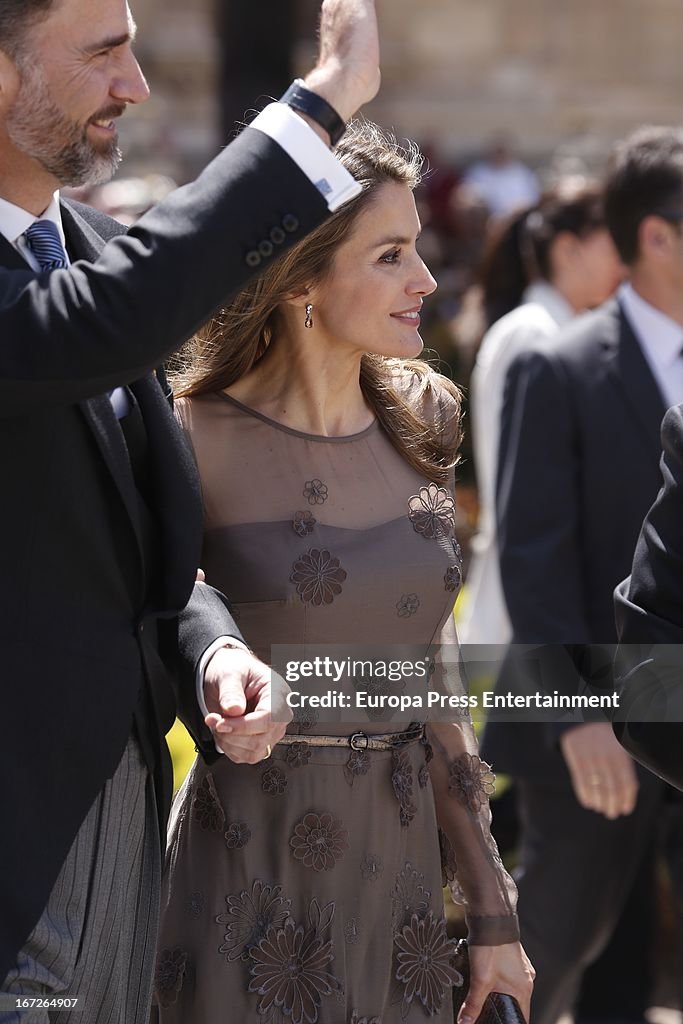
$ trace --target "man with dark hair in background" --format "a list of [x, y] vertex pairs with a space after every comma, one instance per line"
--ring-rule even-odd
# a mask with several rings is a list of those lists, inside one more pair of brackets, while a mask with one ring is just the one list
[[[270, 674], [242, 643], [224, 597], [195, 580], [201, 545], [201, 503], [195, 469], [154, 369], [249, 277], [359, 190], [328, 149], [331, 134], [378, 89], [378, 49], [373, 0], [324, 0], [320, 59], [298, 100], [303, 114], [273, 103], [198, 179], [150, 212], [124, 237], [118, 224], [86, 207], [60, 200], [59, 187], [106, 181], [119, 163], [116, 121], [129, 104], [146, 100], [149, 90], [131, 50], [135, 28], [126, 0], [0, 0], [0, 443], [5, 484], [0, 511], [0, 647], [3, 657], [3, 705], [0, 717], [0, 779], [3, 820], [0, 889], [0, 1021], [33, 1024], [71, 1019], [49, 1000], [78, 996], [81, 1024], [136, 1024], [147, 1020], [158, 909], [161, 842], [171, 789], [170, 761], [163, 737], [174, 717], [178, 692], [182, 714], [203, 755], [253, 763], [266, 757], [285, 727], [271, 721]], [[18, 1013], [16, 996], [45, 997], [49, 1005]], [[198, 699], [205, 699], [210, 712], [204, 719]]]
[[[514, 359], [508, 378], [499, 458], [498, 521], [502, 581], [514, 638], [497, 687], [504, 692], [528, 680], [528, 664], [513, 645], [537, 645], [531, 656], [546, 690], [589, 683], [598, 663], [608, 673], [616, 637], [612, 592], [628, 572], [641, 523], [659, 488], [660, 423], [667, 407], [683, 400], [683, 239], [683, 134], [669, 129], [643, 129], [617, 148], [606, 188], [606, 219], [629, 278], [614, 300], [564, 329], [551, 345], [531, 348]], [[614, 929], [638, 869], [650, 852], [665, 787], [649, 773], [641, 772], [616, 742], [609, 722], [574, 722], [555, 725], [491, 723], [483, 753], [518, 781], [523, 821], [522, 862], [519, 876], [521, 937], [538, 974], [532, 1008], [536, 1024], [551, 1024], [573, 1005], [584, 971], [603, 951]], [[625, 980], [602, 1018], [641, 1020], [645, 1005], [629, 1005]], [[629, 976], [648, 967], [641, 948]], [[611, 687], [603, 671], [601, 686]]]

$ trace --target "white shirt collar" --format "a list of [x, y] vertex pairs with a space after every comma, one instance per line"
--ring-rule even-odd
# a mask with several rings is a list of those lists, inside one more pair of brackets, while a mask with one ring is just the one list
[[57, 226], [63, 246], [66, 248], [66, 241], [63, 228], [59, 198], [59, 192], [55, 192], [50, 203], [42, 215], [38, 217], [0, 197], [0, 232], [10, 243], [16, 247], [19, 240], [28, 228], [37, 220], [50, 220]]
[[561, 327], [570, 322], [577, 315], [563, 296], [548, 281], [539, 280], [531, 283], [525, 290], [522, 299], [523, 303], [534, 303], [543, 307], [556, 324]]
[[618, 294], [619, 301], [642, 347], [652, 364], [662, 369], [670, 368], [680, 357], [683, 347], [683, 326], [670, 318], [661, 311], [650, 304], [639, 295], [628, 281], [620, 286]]

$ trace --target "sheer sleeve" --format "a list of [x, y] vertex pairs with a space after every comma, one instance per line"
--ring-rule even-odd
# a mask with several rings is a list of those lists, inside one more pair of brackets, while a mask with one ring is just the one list
[[[470, 943], [481, 945], [498, 945], [519, 940], [519, 927], [516, 912], [517, 891], [513, 881], [505, 869], [490, 831], [491, 816], [489, 798], [495, 788], [495, 778], [489, 766], [479, 758], [477, 742], [469, 712], [463, 709], [457, 721], [431, 721], [425, 726], [430, 754], [429, 769], [434, 793], [444, 876], [454, 901], [465, 905]], [[432, 686], [454, 696], [464, 697], [468, 694], [460, 663], [458, 642], [453, 618], [450, 614], [441, 633]], [[449, 488], [454, 493], [454, 479]]]
[[[429, 721], [426, 725], [429, 765], [439, 830], [444, 878], [454, 900], [465, 905], [470, 943], [480, 945], [499, 945], [519, 940], [519, 926], [515, 910], [517, 896], [516, 887], [504, 867], [490, 831], [489, 797], [494, 790], [495, 778], [489, 766], [480, 760], [477, 742], [469, 713], [461, 710], [456, 721]], [[430, 687], [453, 696], [466, 697], [467, 688], [462, 676], [457, 636], [453, 619], [450, 614], [441, 632]], [[430, 390], [419, 396], [424, 417], [432, 421], [449, 446], [457, 447], [460, 434], [460, 405], [438, 375], [432, 374]], [[454, 470], [446, 487], [454, 498]], [[452, 542], [459, 558], [459, 548], [455, 536], [451, 536]]]
[[[488, 799], [494, 790], [495, 778], [489, 766], [479, 758], [477, 741], [469, 714], [465, 711], [457, 722], [430, 721], [426, 729], [431, 756], [429, 766], [439, 828], [444, 879], [455, 902], [465, 905], [470, 944], [498, 945], [519, 940], [519, 928], [515, 910], [517, 895], [515, 884], [505, 869], [490, 831], [491, 814]], [[436, 670], [449, 692], [462, 694], [466, 691], [456, 660], [458, 649], [454, 621], [450, 617], [442, 632]]]

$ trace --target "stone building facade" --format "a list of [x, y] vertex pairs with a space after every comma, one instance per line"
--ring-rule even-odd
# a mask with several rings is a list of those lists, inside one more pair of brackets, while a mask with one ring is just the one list
[[[599, 162], [611, 142], [641, 122], [674, 123], [681, 120], [683, 9], [677, 0], [384, 0], [380, 3], [384, 78], [381, 95], [367, 113], [405, 135], [435, 142], [442, 153], [463, 158], [478, 151], [490, 135], [503, 129], [515, 135], [519, 150], [535, 163], [545, 162], [559, 148], [578, 150], [590, 164]], [[138, 0], [133, 4], [139, 27], [138, 52], [153, 86], [154, 100], [130, 115], [125, 132], [129, 172], [145, 168], [167, 170], [182, 178], [195, 171], [220, 144], [217, 80], [221, 43], [218, 30], [218, 5], [234, 3], [256, 4], [267, 18], [268, 0]], [[313, 51], [316, 0], [293, 0], [295, 20], [294, 70], [308, 67]], [[259, 63], [258, 38], [240, 41]]]

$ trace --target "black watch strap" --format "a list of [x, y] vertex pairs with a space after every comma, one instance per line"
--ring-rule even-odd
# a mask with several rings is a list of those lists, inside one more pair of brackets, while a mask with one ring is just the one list
[[336, 145], [346, 130], [346, 126], [337, 112], [328, 102], [318, 95], [305, 87], [301, 79], [296, 79], [289, 87], [279, 101], [288, 105], [293, 109], [305, 114], [318, 124], [329, 134], [332, 146]]

